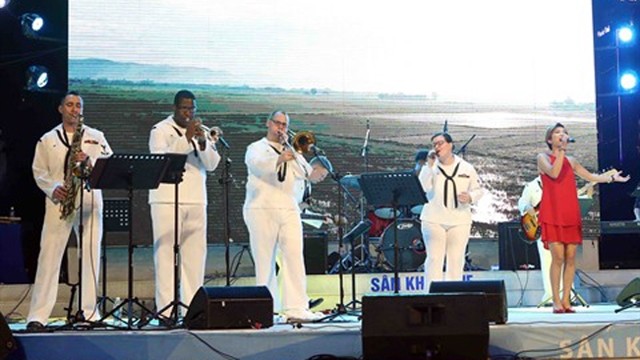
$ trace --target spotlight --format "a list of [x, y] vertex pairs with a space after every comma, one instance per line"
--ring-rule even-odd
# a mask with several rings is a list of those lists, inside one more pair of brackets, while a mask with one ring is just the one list
[[23, 34], [28, 37], [33, 37], [38, 31], [42, 29], [44, 22], [43, 18], [37, 14], [33, 13], [26, 13], [20, 16]]
[[39, 65], [32, 65], [27, 69], [26, 76], [26, 86], [27, 90], [32, 91], [37, 91], [45, 87], [48, 83], [48, 70], [46, 67]]
[[634, 38], [634, 31], [633, 27], [627, 25], [620, 27], [617, 31], [617, 35], [618, 41], [622, 44], [626, 44], [631, 42]]
[[12, 0], [0, 0], [0, 9], [5, 7], [9, 5], [11, 1]]
[[636, 90], [637, 89], [638, 81], [638, 77], [636, 72], [632, 71], [627, 71], [623, 73], [622, 73], [620, 77], [619, 82], [621, 89], [626, 92], [632, 92]]

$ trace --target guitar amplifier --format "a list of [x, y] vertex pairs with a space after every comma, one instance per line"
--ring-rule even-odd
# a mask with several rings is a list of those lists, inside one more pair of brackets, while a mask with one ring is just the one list
[[504, 222], [498, 224], [499, 246], [499, 266], [500, 270], [540, 270], [540, 262], [537, 245], [536, 241], [529, 241], [522, 232], [519, 222]]
[[304, 243], [303, 253], [305, 264], [306, 274], [326, 274], [328, 265], [327, 257], [328, 249], [328, 235], [326, 231], [306, 231], [303, 233]]

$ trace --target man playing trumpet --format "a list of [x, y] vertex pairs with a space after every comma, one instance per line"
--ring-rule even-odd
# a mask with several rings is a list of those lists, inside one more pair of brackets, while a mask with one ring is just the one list
[[[171, 153], [188, 154], [182, 179], [179, 185], [178, 216], [178, 242], [180, 249], [180, 301], [185, 304], [189, 303], [197, 290], [203, 285], [207, 250], [206, 236], [207, 232], [207, 216], [206, 211], [207, 203], [206, 180], [207, 173], [215, 170], [220, 160], [216, 145], [220, 131], [214, 134], [206, 133], [200, 121], [194, 118], [197, 110], [195, 95], [187, 90], [181, 90], [174, 96], [173, 114], [153, 126], [150, 133], [149, 148], [151, 153]], [[162, 310], [161, 315], [168, 318], [172, 310], [168, 306], [173, 300], [174, 279], [173, 268], [174, 221], [167, 221], [174, 218], [175, 206], [175, 184], [161, 184], [157, 189], [149, 191], [149, 203], [151, 208], [154, 248], [155, 276], [156, 291], [155, 296], [157, 310]]]

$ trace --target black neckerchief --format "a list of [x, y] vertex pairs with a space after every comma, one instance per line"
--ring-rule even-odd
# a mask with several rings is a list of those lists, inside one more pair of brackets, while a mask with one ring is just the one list
[[[192, 147], [193, 147], [195, 156], [198, 157], [198, 153], [197, 148], [192, 139], [190, 143], [191, 143]], [[180, 138], [181, 137], [183, 136], [183, 135], [181, 131], [177, 127], [172, 125], [172, 126]], [[175, 123], [175, 118], [174, 121]]]
[[448, 175], [439, 165], [438, 168], [445, 177], [444, 192], [444, 206], [447, 207], [448, 191], [448, 187], [449, 181], [451, 181], [453, 185], [453, 195], [455, 208], [458, 208], [457, 191], [456, 183], [454, 179], [454, 178], [457, 174], [460, 164], [459, 162], [454, 169], [454, 170], [452, 175]]
[[[68, 162], [69, 158], [71, 155], [71, 144], [67, 136], [66, 130], [65, 130], [63, 126], [62, 131], [56, 129], [56, 133], [59, 139], [62, 143], [67, 149], [64, 160], [64, 172], [66, 175], [68, 168]], [[84, 129], [82, 129], [81, 133], [84, 134]]]
[[[285, 162], [278, 170], [278, 179], [280, 182], [284, 182], [286, 177], [287, 167], [287, 163]], [[274, 146], [270, 144], [269, 145], [279, 156], [281, 153], [281, 151], [280, 151]]]

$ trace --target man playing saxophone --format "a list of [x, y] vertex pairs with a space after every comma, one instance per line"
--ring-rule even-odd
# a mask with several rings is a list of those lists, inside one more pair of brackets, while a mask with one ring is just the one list
[[32, 168], [35, 181], [38, 186], [45, 194], [45, 216], [41, 239], [37, 270], [28, 317], [27, 329], [31, 331], [42, 330], [47, 322], [56, 301], [61, 262], [71, 230], [78, 237], [79, 226], [80, 192], [84, 190], [82, 208], [83, 214], [82, 256], [83, 260], [81, 291], [82, 299], [79, 315], [88, 320], [100, 319], [96, 306], [96, 290], [98, 277], [100, 244], [102, 236], [102, 195], [100, 190], [85, 190], [78, 176], [85, 175], [98, 158], [111, 156], [112, 151], [102, 132], [82, 124], [83, 98], [76, 92], [71, 91], [66, 94], [58, 107], [63, 122], [43, 135], [37, 143]]
[[[201, 121], [194, 118], [197, 108], [195, 95], [189, 90], [180, 90], [174, 96], [173, 113], [163, 120], [155, 124], [150, 132], [149, 147], [151, 153], [171, 153], [186, 154], [187, 158], [182, 180], [178, 186], [179, 230], [180, 299], [175, 299], [188, 306], [196, 292], [203, 284], [204, 280], [207, 250], [206, 236], [207, 232], [207, 200], [206, 181], [207, 173], [215, 170], [221, 158], [215, 146], [221, 132], [217, 129], [217, 133], [213, 134], [202, 126]], [[161, 184], [158, 188], [149, 192], [149, 201], [151, 212], [154, 247], [155, 275], [156, 289], [155, 296], [157, 309], [163, 317], [168, 319], [172, 313], [171, 303], [174, 299], [174, 279], [173, 273], [174, 255], [174, 222], [170, 220], [174, 218], [175, 206], [175, 184]]]

